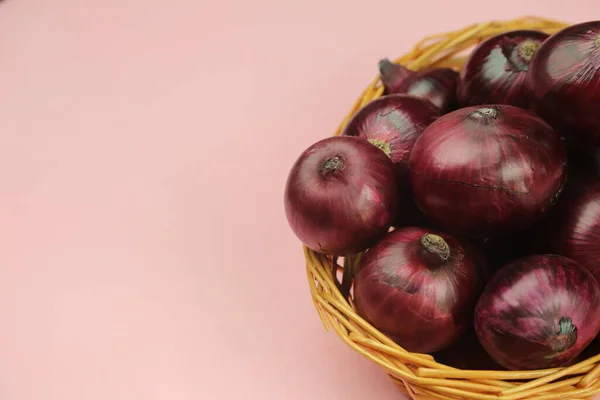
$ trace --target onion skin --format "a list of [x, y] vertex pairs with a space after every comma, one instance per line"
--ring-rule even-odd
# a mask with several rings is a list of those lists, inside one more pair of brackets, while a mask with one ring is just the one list
[[515, 30], [490, 37], [478, 45], [472, 52], [461, 70], [457, 93], [460, 106], [468, 106], [486, 104], [508, 104], [528, 109], [532, 101], [527, 82], [529, 64], [537, 48], [550, 36], [542, 32], [530, 30]]
[[463, 245], [456, 237], [440, 232], [417, 227], [409, 227], [391, 231], [366, 252], [359, 265], [354, 284], [354, 299], [357, 311], [362, 317], [405, 349], [412, 352], [428, 353], [441, 350], [454, 342], [472, 322], [472, 311], [483, 284], [481, 266], [477, 264], [480, 254], [474, 254], [471, 247]]
[[557, 255], [536, 255], [519, 259], [502, 268], [487, 285], [477, 304], [475, 311], [475, 331], [483, 347], [496, 362], [508, 369], [515, 370], [544, 369], [565, 366], [586, 348], [600, 331], [600, 286], [588, 270], [573, 260]]
[[551, 216], [557, 218], [553, 222], [551, 234], [553, 239], [551, 243], [551, 252], [573, 259], [588, 269], [600, 283], [600, 184], [596, 181], [588, 184], [582, 191], [569, 190], [557, 207], [557, 212]]
[[565, 183], [567, 156], [562, 140], [548, 124], [523, 109], [508, 105], [486, 105], [463, 108], [442, 116], [425, 129], [414, 144], [409, 160], [411, 190], [418, 206], [431, 221], [442, 229], [474, 237], [501, 236], [529, 228], [551, 208], [559, 196]]
[[314, 144], [302, 153], [290, 171], [286, 184], [284, 199], [286, 216], [290, 226], [298, 238], [309, 248], [320, 253], [341, 256], [360, 252], [368, 248], [386, 233], [397, 212], [398, 198], [398, 191], [394, 166], [388, 157], [378, 149], [362, 139], [344, 136], [337, 136], [324, 139]]
[[562, 132], [568, 137], [590, 144], [600, 145], [600, 75], [600, 21], [593, 21], [570, 26], [554, 34], [540, 47], [531, 63], [528, 75], [528, 84], [535, 99], [537, 112], [556, 129]]
[[437, 107], [443, 114], [453, 110], [457, 107], [457, 100], [456, 95], [459, 73], [449, 68], [432, 68], [416, 72], [409, 70], [402, 65], [393, 63], [387, 59], [379, 61], [379, 71], [385, 94], [406, 94], [427, 100]]
[[408, 178], [408, 161], [410, 152], [417, 138], [429, 124], [439, 117], [440, 113], [438, 109], [426, 100], [403, 94], [394, 94], [381, 97], [369, 103], [359, 110], [347, 124], [342, 134], [346, 136], [357, 136], [368, 141], [388, 155], [395, 165], [400, 193], [397, 218], [394, 222], [394, 226], [403, 226], [424, 223], [424, 218], [414, 202], [410, 193]]

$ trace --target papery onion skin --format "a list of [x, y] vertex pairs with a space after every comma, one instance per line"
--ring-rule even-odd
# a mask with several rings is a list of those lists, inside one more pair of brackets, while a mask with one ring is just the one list
[[502, 268], [487, 285], [477, 304], [475, 311], [475, 327], [476, 333], [483, 347], [497, 363], [510, 370], [524, 370], [560, 367], [569, 363], [594, 339], [600, 329], [600, 286], [588, 270], [573, 260], [561, 256], [545, 254], [526, 257], [515, 261]]
[[600, 145], [600, 21], [592, 21], [570, 26], [554, 34], [540, 47], [531, 63], [528, 75], [528, 83], [536, 102], [536, 111], [557, 130], [563, 132], [566, 136], [582, 142]]
[[366, 249], [386, 233], [396, 214], [399, 201], [397, 183], [394, 167], [389, 157], [363, 139], [345, 136], [337, 136], [321, 140], [311, 146], [303, 152], [292, 167], [286, 183], [284, 199], [286, 216], [290, 226], [298, 238], [310, 249], [322, 253], [341, 256], [360, 252]]
[[366, 140], [383, 151], [392, 161], [396, 169], [400, 194], [399, 210], [394, 225], [403, 226], [424, 222], [421, 212], [415, 205], [409, 190], [408, 175], [408, 161], [410, 152], [415, 141], [425, 128], [439, 117], [440, 113], [436, 107], [426, 100], [403, 94], [393, 94], [384, 96], [372, 101], [360, 109], [347, 124], [342, 134], [346, 136], [357, 136]]
[[515, 231], [528, 229], [550, 209], [560, 194], [565, 183], [567, 158], [562, 139], [545, 122], [523, 109], [508, 105], [483, 105], [463, 108], [440, 117], [422, 133], [414, 144], [409, 160], [411, 190], [418, 206], [431, 221], [445, 230], [476, 237], [503, 236]]
[[552, 229], [549, 233], [552, 237], [550, 244], [552, 252], [573, 259], [588, 269], [600, 283], [600, 182], [594, 181], [579, 190], [567, 190], [557, 207], [556, 212], [549, 216], [555, 220], [550, 221]]
[[463, 246], [458, 238], [441, 232], [418, 227], [406, 227], [390, 232], [366, 252], [359, 265], [354, 284], [354, 299], [357, 312], [374, 326], [408, 351], [426, 353], [442, 350], [456, 340], [472, 322], [473, 308], [483, 285], [481, 266], [477, 264], [481, 255], [473, 253], [474, 249], [468, 246]]
[[529, 65], [537, 49], [548, 38], [547, 34], [532, 30], [516, 30], [497, 35], [487, 39], [478, 45], [471, 53], [460, 73], [460, 78], [457, 91], [459, 103], [462, 107], [483, 104], [508, 104], [528, 109], [531, 105], [531, 98], [527, 81]]
[[412, 71], [399, 64], [393, 63], [387, 59], [384, 59], [379, 62], [379, 71], [385, 94], [406, 94], [427, 100], [436, 106], [443, 114], [453, 110], [457, 107], [457, 100], [456, 95], [459, 73], [449, 68], [431, 68], [420, 71]]

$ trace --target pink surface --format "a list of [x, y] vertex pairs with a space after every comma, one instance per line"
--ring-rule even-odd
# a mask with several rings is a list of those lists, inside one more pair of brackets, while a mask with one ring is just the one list
[[400, 399], [395, 387], [378, 368], [322, 329], [309, 297], [300, 245], [287, 227], [282, 206], [283, 185], [289, 168], [303, 148], [332, 132], [365, 85], [375, 76], [378, 58], [402, 54], [419, 38], [479, 21], [535, 14], [575, 21], [600, 16], [598, 0], [577, 1], [577, 9], [562, 0], [527, 2], [417, 1], [403, 7], [402, 1], [306, 1], [90, 0], [7, 0], [0, 5], [0, 182], [0, 397], [4, 400], [135, 400], [261, 399], [265, 400]]

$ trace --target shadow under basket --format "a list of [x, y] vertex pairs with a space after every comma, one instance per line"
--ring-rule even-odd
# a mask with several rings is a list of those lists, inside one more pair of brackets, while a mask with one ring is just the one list
[[[338, 259], [317, 253], [304, 247], [309, 286], [315, 307], [327, 330], [333, 329], [345, 343], [368, 359], [378, 364], [394, 380], [398, 387], [412, 399], [472, 400], [502, 399], [506, 400], [527, 399], [545, 400], [558, 399], [590, 399], [600, 392], [600, 355], [595, 355], [569, 367], [526, 371], [463, 370], [439, 363], [432, 355], [411, 353], [403, 349], [365, 321], [355, 312], [352, 300], [352, 273], [360, 255], [353, 259], [344, 260], [345, 267], [339, 266]], [[495, 21], [473, 25], [453, 32], [431, 36], [421, 40], [408, 54], [393, 61], [415, 70], [431, 67], [447, 67], [459, 70], [465, 60], [466, 51], [487, 38], [506, 31], [518, 29], [530, 29], [552, 34], [566, 27], [567, 23], [532, 17], [528, 17], [509, 21]], [[358, 109], [382, 95], [383, 89], [378, 76], [362, 94], [334, 134], [339, 135], [346, 124]]]

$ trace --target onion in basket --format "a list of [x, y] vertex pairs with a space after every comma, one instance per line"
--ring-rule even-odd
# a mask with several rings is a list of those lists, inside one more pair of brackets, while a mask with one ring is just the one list
[[529, 72], [528, 81], [536, 101], [537, 112], [556, 128], [567, 136], [578, 141], [600, 145], [600, 21], [593, 21], [570, 26], [553, 35], [543, 43], [532, 61]]
[[385, 234], [396, 215], [397, 206], [399, 202], [396, 175], [392, 162], [384, 153], [363, 139], [345, 136], [338, 136], [324, 139], [314, 144], [302, 153], [293, 166], [288, 176], [284, 195], [285, 211], [290, 226], [299, 239], [308, 247], [317, 252], [341, 256], [363, 251]]
[[386, 94], [402, 93], [418, 97], [429, 101], [437, 107], [438, 107], [442, 114], [446, 113], [455, 109], [457, 105], [457, 98], [456, 94], [459, 74], [451, 68], [431, 68], [420, 71], [412, 71], [399, 64], [393, 63], [387, 59], [382, 59], [379, 64], [380, 77]]
[[416, 141], [409, 159], [411, 190], [419, 207], [430, 220], [446, 230], [477, 236], [503, 235], [514, 231], [527, 229], [550, 209], [562, 190], [566, 175], [566, 151], [559, 135], [546, 123], [523, 109], [508, 105], [487, 105], [462, 108], [440, 117], [427, 128]]
[[530, 108], [531, 98], [527, 82], [527, 75], [530, 63], [536, 51], [548, 35], [539, 31], [523, 30], [516, 30], [499, 34], [488, 39], [479, 44], [471, 53], [461, 71], [458, 87], [458, 93], [459, 103], [463, 106], [487, 104], [508, 104], [524, 108]]
[[558, 367], [568, 364], [572, 360], [593, 340], [600, 330], [600, 285], [589, 271], [573, 260], [557, 255], [536, 255], [518, 259], [502, 268], [487, 285], [477, 304], [475, 312], [475, 330], [483, 347], [497, 363], [508, 369], [540, 369]]
[[471, 246], [448, 234], [417, 227], [409, 227], [396, 230], [388, 234], [367, 251], [360, 263], [355, 277], [354, 296], [357, 312], [374, 326], [408, 351], [424, 353], [442, 350], [456, 340], [470, 324], [475, 303], [483, 285], [483, 267], [480, 263], [481, 255]]

